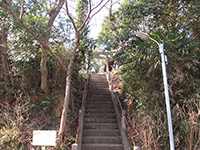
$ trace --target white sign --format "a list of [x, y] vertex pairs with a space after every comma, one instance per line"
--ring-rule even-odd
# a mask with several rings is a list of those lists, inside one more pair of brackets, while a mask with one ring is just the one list
[[42, 130], [34, 130], [33, 133], [33, 140], [32, 145], [39, 146], [56, 146], [56, 131]]

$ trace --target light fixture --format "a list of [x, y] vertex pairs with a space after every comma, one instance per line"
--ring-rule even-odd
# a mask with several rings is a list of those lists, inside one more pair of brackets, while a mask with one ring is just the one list
[[167, 76], [166, 68], [167, 58], [164, 53], [164, 48], [163, 44], [161, 44], [157, 41], [149, 36], [149, 34], [139, 31], [137, 31], [136, 34], [136, 36], [140, 37], [141, 39], [146, 40], [151, 39], [153, 41], [158, 44], [160, 53], [161, 54], [162, 70], [163, 74], [163, 78], [165, 94], [165, 98], [167, 111], [168, 123], [169, 134], [170, 144], [170, 150], [174, 150], [175, 149], [174, 146], [173, 130], [172, 123], [171, 114], [170, 103], [168, 87]]

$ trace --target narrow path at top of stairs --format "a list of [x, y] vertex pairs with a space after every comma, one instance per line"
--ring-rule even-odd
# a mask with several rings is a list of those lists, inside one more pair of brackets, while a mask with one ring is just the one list
[[89, 79], [88, 96], [87, 95], [85, 114], [83, 129], [82, 150], [123, 150], [123, 146], [118, 124], [113, 105], [111, 98], [111, 95], [109, 90], [107, 81], [106, 76], [105, 74], [91, 74]]

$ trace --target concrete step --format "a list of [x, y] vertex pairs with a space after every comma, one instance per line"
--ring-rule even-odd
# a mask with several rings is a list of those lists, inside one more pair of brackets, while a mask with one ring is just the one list
[[109, 88], [105, 86], [90, 86], [89, 88], [88, 86], [88, 91], [109, 91]]
[[97, 86], [90, 86], [88, 89], [88, 91], [109, 91], [109, 88], [106, 86], [99, 87]]
[[89, 118], [85, 118], [84, 121], [86, 123], [117, 123], [117, 119], [115, 118], [97, 118], [87, 117]]
[[85, 117], [98, 118], [103, 118], [101, 117], [108, 118], [116, 118], [115, 113], [85, 113]]
[[102, 109], [100, 108], [107, 109], [114, 109], [113, 105], [111, 104], [113, 103], [108, 104], [104, 104], [98, 103], [94, 104], [96, 103], [90, 104], [87, 103], [86, 108], [87, 109]]
[[115, 112], [114, 109], [108, 109], [101, 108], [97, 109], [86, 109], [85, 112], [88, 113], [114, 113]]
[[89, 81], [97, 81], [102, 80], [103, 81], [107, 81], [107, 78], [103, 76], [104, 77], [97, 76], [99, 77], [90, 77]]
[[106, 94], [108, 95], [103, 94], [99, 95], [101, 94], [88, 94], [87, 100], [88, 98], [88, 100], [93, 99], [91, 100], [98, 99], [96, 100], [103, 99], [111, 99], [111, 94]]
[[104, 85], [108, 86], [108, 84], [107, 80], [101, 79], [97, 79], [99, 80], [89, 80], [89, 84], [88, 82], [89, 86], [92, 85], [96, 85], [94, 86], [99, 85]]
[[96, 100], [103, 99], [111, 99], [111, 94], [106, 94], [108, 95], [103, 94], [99, 95], [100, 94], [90, 95], [88, 93], [88, 100], [89, 100], [93, 99], [91, 100], [98, 99]]
[[90, 79], [107, 79], [106, 76], [101, 76], [97, 75], [99, 76], [90, 76]]
[[91, 80], [88, 84], [89, 87], [100, 87], [107, 88], [108, 87], [108, 83], [107, 82], [103, 82], [99, 81], [98, 83], [97, 81], [91, 82]]
[[[112, 101], [87, 101], [86, 104], [86, 108], [91, 108], [89, 107], [93, 108], [97, 108], [106, 106], [110, 108], [109, 109], [113, 108], [113, 104]], [[96, 103], [96, 107], [91, 107], [94, 106], [95, 106]]]
[[98, 78], [94, 79], [90, 79], [89, 81], [89, 85], [92, 84], [103, 84], [108, 83], [107, 80], [107, 79], [100, 78], [96, 79]]
[[123, 150], [123, 145], [121, 144], [83, 144], [82, 146], [82, 150]]
[[107, 96], [101, 95], [95, 95], [91, 96], [89, 94], [86, 101], [92, 100], [101, 101], [106, 100], [107, 101], [111, 101], [111, 95]]
[[90, 78], [106, 78], [106, 74], [99, 74], [93, 75], [94, 74], [90, 75]]
[[82, 138], [83, 144], [86, 143], [100, 143], [109, 144], [107, 143], [112, 144], [122, 144], [122, 140], [120, 136], [114, 136], [116, 137], [110, 136], [83, 136], [83, 140]]
[[108, 87], [108, 83], [105, 74], [91, 74], [90, 77], [89, 81], [88, 94], [86, 102], [85, 118], [84, 119], [83, 129], [82, 150], [123, 150], [122, 140], [120, 134], [119, 128], [116, 117], [110, 92]]
[[98, 87], [92, 87], [88, 88], [89, 93], [91, 91], [109, 91], [109, 88], [107, 87], [100, 87], [102, 88]]
[[85, 101], [88, 102], [94, 101], [97, 102], [112, 102], [112, 101], [111, 97], [101, 97], [95, 96], [93, 97], [87, 97], [89, 98]]
[[107, 96], [111, 96], [111, 93], [109, 91], [105, 92], [98, 91], [96, 92], [88, 92], [88, 96], [92, 96], [96, 95], [104, 97]]
[[89, 86], [88, 88], [89, 92], [91, 90], [109, 90], [109, 87], [104, 85], [100, 86]]
[[88, 95], [92, 96], [93, 95], [110, 95], [111, 94], [110, 91], [103, 91], [97, 90], [95, 91], [88, 91]]
[[84, 123], [83, 127], [85, 128], [83, 129], [118, 129], [118, 124], [116, 123]]
[[101, 82], [97, 83], [89, 83], [88, 85], [88, 89], [94, 88], [95, 89], [99, 89], [97, 88], [101, 89], [105, 89], [108, 88], [109, 89], [108, 83], [104, 82], [106, 83], [102, 83]]
[[104, 89], [109, 90], [109, 88], [108, 84], [104, 85], [99, 85], [101, 84], [97, 85], [93, 84], [94, 85], [90, 84], [88, 86], [88, 90], [93, 89], [99, 89], [97, 88], [102, 89]]
[[105, 129], [84, 129], [83, 132], [83, 136], [116, 136], [120, 135], [120, 133], [119, 129], [112, 130], [111, 128], [111, 130]]
[[108, 99], [103, 101], [101, 100], [90, 100], [86, 101], [86, 106], [89, 105], [113, 105], [113, 101], [112, 103], [111, 99]]

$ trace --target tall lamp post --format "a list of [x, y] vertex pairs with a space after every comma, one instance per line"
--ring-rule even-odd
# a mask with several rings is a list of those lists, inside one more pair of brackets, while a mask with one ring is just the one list
[[161, 44], [155, 40], [150, 37], [147, 33], [141, 32], [137, 32], [136, 35], [142, 39], [145, 40], [150, 39], [156, 43], [158, 44], [160, 53], [161, 55], [162, 69], [164, 85], [165, 95], [166, 106], [167, 110], [168, 124], [169, 133], [170, 145], [170, 150], [174, 150], [175, 149], [174, 146], [173, 132], [172, 123], [171, 115], [170, 104], [169, 96], [168, 85], [167, 79], [166, 66], [167, 58], [164, 53], [164, 49], [163, 44]]

